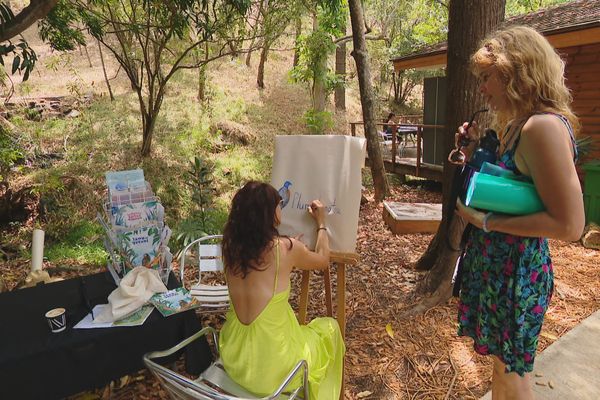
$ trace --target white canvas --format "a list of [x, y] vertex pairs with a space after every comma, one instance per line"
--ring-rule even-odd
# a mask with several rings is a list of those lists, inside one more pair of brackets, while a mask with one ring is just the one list
[[331, 250], [341, 252], [355, 252], [361, 192], [361, 169], [364, 165], [366, 142], [364, 138], [336, 135], [322, 136], [302, 135], [277, 136], [275, 140], [275, 151], [271, 183], [278, 190], [284, 201], [282, 212], [282, 221], [279, 230], [281, 234], [292, 236], [303, 234], [302, 241], [313, 250], [316, 240], [316, 224], [306, 210], [313, 199], [319, 199], [325, 206], [327, 211], [326, 224], [328, 228]]

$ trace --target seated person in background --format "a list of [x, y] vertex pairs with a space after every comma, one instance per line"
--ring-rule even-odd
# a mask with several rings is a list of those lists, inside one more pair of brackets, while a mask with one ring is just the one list
[[343, 360], [345, 347], [337, 321], [332, 318], [316, 318], [304, 327], [300, 325], [288, 301], [290, 293], [290, 273], [294, 267], [302, 269], [326, 269], [329, 264], [329, 247], [324, 207], [318, 199], [312, 202], [308, 211], [316, 222], [317, 238], [315, 252], [311, 251], [301, 242], [295, 239], [279, 235], [277, 228], [281, 220], [281, 198], [275, 188], [265, 183], [250, 181], [239, 190], [233, 198], [230, 214], [224, 230], [222, 248], [231, 305], [220, 335], [219, 347], [225, 369], [232, 379], [251, 392], [261, 396], [271, 394], [282, 382], [298, 361], [304, 359], [308, 363], [310, 399], [338, 399], [341, 391]]
[[387, 124], [396, 124], [395, 120], [396, 116], [393, 112], [390, 112], [387, 117], [383, 126], [384, 140], [392, 140], [392, 136], [394, 128], [393, 126]]

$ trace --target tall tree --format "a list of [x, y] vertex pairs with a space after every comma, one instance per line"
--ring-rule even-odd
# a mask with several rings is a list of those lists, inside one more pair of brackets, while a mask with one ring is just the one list
[[313, 31], [309, 34], [300, 36], [296, 44], [299, 55], [298, 64], [291, 70], [291, 75], [295, 82], [306, 84], [310, 91], [312, 108], [305, 113], [304, 118], [308, 128], [311, 132], [320, 134], [333, 124], [330, 112], [326, 111], [328, 97], [337, 85], [341, 84], [341, 79], [331, 70], [328, 62], [330, 57], [334, 53], [336, 46], [333, 38], [341, 34], [340, 28], [347, 17], [347, 7], [335, 6], [333, 1], [322, 1], [311, 5], [311, 12], [313, 16]]
[[374, 113], [374, 97], [371, 79], [368, 54], [365, 36], [365, 26], [364, 15], [362, 5], [360, 0], [348, 0], [353, 37], [353, 44], [354, 48], [352, 52], [356, 64], [363, 117], [365, 134], [367, 141], [367, 148], [375, 191], [375, 201], [382, 201], [389, 192], [389, 187], [384, 167]]
[[[48, 16], [53, 21], [42, 26], [42, 38], [51, 42], [55, 48], [62, 49], [73, 45], [67, 38], [78, 38], [74, 33], [80, 21], [110, 51], [126, 73], [138, 98], [142, 122], [142, 139], [141, 156], [150, 155], [155, 124], [160, 111], [168, 83], [178, 70], [199, 68], [213, 60], [239, 52], [238, 44], [244, 39], [243, 28], [246, 24], [245, 15], [250, 2], [246, 0], [218, 0], [211, 2], [200, 0], [149, 0], [143, 1], [97, 0], [90, 2], [79, 0], [61, 0], [57, 6]], [[208, 44], [215, 49], [207, 56], [195, 57], [195, 52]]]
[[[477, 81], [468, 67], [470, 57], [484, 37], [498, 26], [504, 18], [506, 0], [490, 0], [483, 2], [476, 0], [450, 0], [449, 10], [447, 64], [447, 106], [446, 122], [447, 130], [443, 140], [447, 155], [454, 146], [454, 136], [457, 129], [474, 111], [484, 106], [484, 101], [478, 90]], [[452, 181], [456, 167], [446, 161], [444, 166], [443, 185], [443, 195], [444, 203], [442, 220], [438, 230], [428, 247], [417, 263], [417, 269], [430, 270], [422, 284], [421, 288], [425, 291], [433, 294], [425, 299], [411, 311], [420, 312], [448, 299], [452, 293], [451, 279], [459, 254], [460, 240], [465, 227], [464, 223], [458, 216], [452, 219], [448, 218], [455, 205], [449, 203]]]
[[265, 66], [270, 49], [273, 45], [283, 33], [292, 20], [292, 16], [297, 15], [301, 12], [301, 6], [300, 2], [292, 1], [285, 1], [263, 0], [263, 5], [260, 9], [261, 31], [262, 46], [260, 56], [257, 73], [257, 86], [261, 89], [265, 89], [264, 78]]
[[[366, 0], [365, 10], [367, 25], [375, 31], [379, 31], [384, 40], [369, 43], [370, 61], [373, 72], [373, 80], [375, 92], [382, 101], [390, 101], [390, 91], [393, 95], [390, 106], [403, 106], [412, 95], [413, 89], [417, 86], [422, 84], [424, 77], [440, 74], [440, 70], [415, 70], [411, 69], [403, 71], [399, 74], [395, 74], [390, 58], [410, 54], [446, 39], [448, 15], [447, 5], [440, 1], [423, 0], [399, 1], [375, 0]], [[391, 110], [385, 109], [384, 115]]]

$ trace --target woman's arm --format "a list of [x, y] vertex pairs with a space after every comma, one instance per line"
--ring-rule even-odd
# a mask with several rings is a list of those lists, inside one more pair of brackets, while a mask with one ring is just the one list
[[[545, 207], [545, 211], [525, 216], [514, 216], [494, 215], [488, 218], [486, 225], [488, 230], [529, 237], [545, 237], [569, 241], [578, 240], [582, 233], [585, 221], [581, 189], [573, 161], [572, 146], [567, 129], [558, 118], [548, 115], [539, 115], [533, 117], [524, 125], [515, 158], [523, 164], [522, 172], [532, 178], [538, 193]], [[485, 214], [461, 204], [457, 206], [459, 214], [469, 222], [481, 228]]]
[[308, 211], [315, 220], [317, 227], [317, 238], [314, 252], [309, 250], [304, 244], [296, 240], [293, 241], [294, 246], [292, 248], [293, 265], [298, 268], [303, 269], [326, 269], [329, 265], [329, 260], [330, 252], [327, 228], [325, 224], [325, 209], [320, 201], [316, 200], [311, 203]]

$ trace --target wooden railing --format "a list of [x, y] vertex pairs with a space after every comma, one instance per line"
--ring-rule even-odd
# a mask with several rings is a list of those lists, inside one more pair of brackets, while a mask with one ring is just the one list
[[[444, 125], [411, 124], [403, 123], [394, 124], [392, 123], [375, 122], [376, 126], [381, 126], [383, 130], [383, 126], [391, 127], [392, 132], [396, 132], [398, 127], [412, 127], [416, 128], [417, 151], [416, 158], [416, 176], [420, 176], [419, 173], [421, 167], [422, 145], [422, 136], [423, 128], [445, 128]], [[397, 134], [392, 134], [392, 140], [391, 160], [394, 166], [396, 162], [397, 144]], [[358, 125], [363, 126], [364, 131], [364, 121], [358, 121], [356, 122], [350, 122], [352, 136], [356, 136], [356, 126]]]

